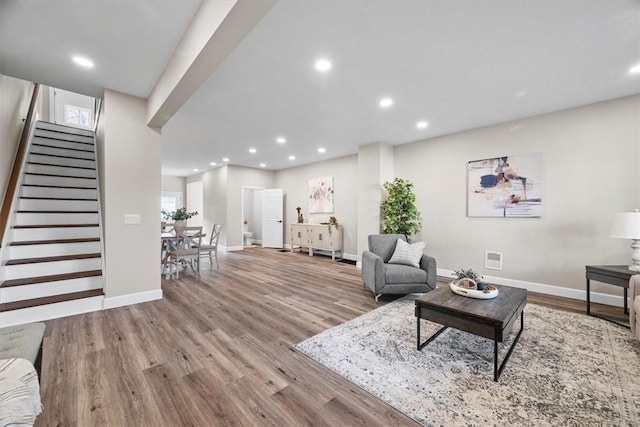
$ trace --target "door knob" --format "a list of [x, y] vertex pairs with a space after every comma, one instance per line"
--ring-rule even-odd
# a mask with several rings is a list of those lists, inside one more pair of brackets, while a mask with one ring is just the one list
[[284, 221], [280, 220], [277, 220], [278, 223], [282, 223]]

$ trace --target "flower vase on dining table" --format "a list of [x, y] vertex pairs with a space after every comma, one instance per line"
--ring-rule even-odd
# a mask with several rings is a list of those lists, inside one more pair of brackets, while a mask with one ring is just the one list
[[179, 230], [187, 226], [187, 221], [185, 220], [175, 220], [174, 223], [174, 229], [176, 233], [177, 234]]

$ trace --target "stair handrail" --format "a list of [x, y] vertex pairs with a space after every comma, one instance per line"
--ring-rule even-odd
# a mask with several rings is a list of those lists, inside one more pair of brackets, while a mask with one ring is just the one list
[[98, 126], [102, 105], [102, 100], [99, 98], [94, 98], [94, 123], [93, 128], [94, 134], [97, 133]]
[[28, 153], [28, 144], [31, 138], [35, 124], [34, 116], [36, 116], [35, 109], [40, 88], [40, 84], [35, 82], [31, 99], [22, 131], [13, 165], [0, 211], [0, 247], [4, 247], [7, 226], [9, 221], [12, 206], [16, 199], [16, 191], [18, 187], [18, 183], [26, 154]]

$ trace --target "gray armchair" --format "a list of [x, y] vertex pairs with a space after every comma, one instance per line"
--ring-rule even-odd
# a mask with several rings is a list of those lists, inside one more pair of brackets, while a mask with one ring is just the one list
[[369, 235], [368, 240], [369, 251], [364, 251], [362, 255], [362, 276], [365, 286], [373, 292], [377, 301], [382, 294], [405, 294], [417, 292], [428, 292], [436, 288], [437, 279], [436, 264], [435, 258], [423, 254], [420, 263], [420, 268], [399, 264], [388, 264], [395, 250], [398, 239], [407, 240], [403, 235], [395, 234], [388, 234], [384, 235]]

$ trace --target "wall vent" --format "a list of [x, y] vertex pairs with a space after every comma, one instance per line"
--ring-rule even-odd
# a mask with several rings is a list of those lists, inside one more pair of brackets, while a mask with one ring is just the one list
[[485, 268], [489, 269], [498, 270], [502, 270], [502, 253], [493, 251], [485, 251]]

